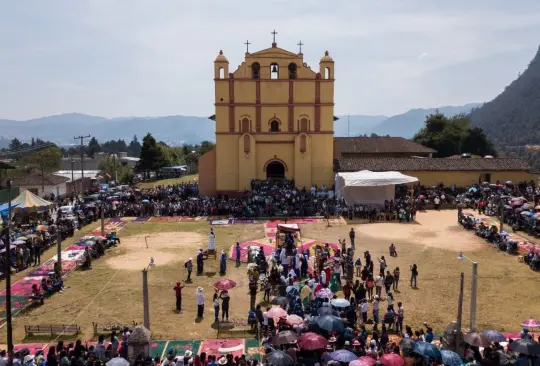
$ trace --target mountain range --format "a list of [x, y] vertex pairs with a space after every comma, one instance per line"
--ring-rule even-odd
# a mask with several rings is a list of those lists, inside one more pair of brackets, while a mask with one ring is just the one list
[[[184, 143], [199, 143], [205, 140], [215, 140], [214, 129], [214, 122], [205, 117], [187, 116], [178, 115], [174, 116], [152, 117], [124, 117], [108, 119], [103, 117], [74, 113], [68, 113], [22, 121], [0, 119], [0, 148], [6, 148], [11, 139], [15, 137], [22, 141], [28, 141], [33, 137], [54, 142], [62, 146], [78, 143], [73, 136], [86, 135], [92, 135], [101, 142], [113, 139], [124, 139], [128, 141], [136, 134], [140, 139], [149, 132], [159, 141], [163, 141], [171, 145], [180, 145]], [[422, 127], [426, 116], [436, 110], [447, 115], [453, 115], [461, 113], [467, 113], [480, 104], [468, 104], [463, 106], [417, 109], [413, 109], [405, 113], [393, 116], [350, 115], [338, 116], [339, 120], [334, 123], [335, 136], [355, 136], [374, 133], [382, 135], [400, 136], [410, 138]]]

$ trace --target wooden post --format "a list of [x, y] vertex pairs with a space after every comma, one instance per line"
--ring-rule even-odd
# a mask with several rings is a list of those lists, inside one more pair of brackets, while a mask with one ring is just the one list
[[149, 331], [150, 329], [150, 325], [149, 304], [148, 281], [148, 271], [146, 268], [142, 271], [143, 277], [143, 307], [144, 325]]

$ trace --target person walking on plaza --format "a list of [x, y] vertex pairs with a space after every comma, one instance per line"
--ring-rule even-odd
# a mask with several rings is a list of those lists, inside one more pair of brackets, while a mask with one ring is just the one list
[[350, 232], [349, 233], [350, 243], [351, 241], [351, 246], [354, 250], [355, 248], [355, 233], [354, 228], [351, 228]]
[[176, 300], [176, 310], [177, 312], [181, 312], [182, 310], [182, 290], [185, 286], [179, 281], [180, 282], [176, 282], [176, 285], [173, 289], [175, 290]]
[[221, 275], [225, 275], [226, 273], [226, 264], [227, 258], [226, 254], [224, 250], [221, 251], [220, 260], [220, 273]]
[[393, 286], [393, 291], [395, 292], [399, 292], [398, 289], [400, 273], [400, 269], [397, 266], [393, 272], [394, 281]]
[[402, 302], [398, 302], [397, 316], [396, 319], [396, 330], [398, 334], [402, 334], [403, 333], [403, 329], [404, 311]]
[[197, 318], [200, 319], [204, 317], [204, 307], [205, 301], [203, 293], [203, 289], [202, 287], [198, 287], [196, 292], [197, 308]]
[[236, 266], [239, 267], [241, 263], [241, 248], [239, 242], [237, 242], [235, 248], [235, 250]]
[[[414, 288], [417, 288], [417, 281], [418, 271], [416, 263], [410, 266], [411, 275], [410, 282], [410, 286]], [[414, 286], [413, 284], [414, 281]]]
[[199, 276], [203, 274], [204, 268], [204, 261], [202, 248], [201, 250], [200, 248], [196, 258], [197, 272], [197, 276]]
[[187, 276], [186, 282], [191, 282], [191, 275], [193, 267], [192, 258], [189, 258], [187, 262], [185, 263], [185, 267], [187, 271], [188, 275]]
[[386, 271], [386, 276], [384, 280], [385, 290], [387, 294], [390, 292], [392, 287], [394, 283], [394, 278], [390, 271]]

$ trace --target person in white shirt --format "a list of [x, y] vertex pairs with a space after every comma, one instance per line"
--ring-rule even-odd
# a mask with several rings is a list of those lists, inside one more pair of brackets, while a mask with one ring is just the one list
[[0, 366], [7, 366], [8, 358], [7, 359], [7, 354], [5, 350], [1, 350], [3, 351], [0, 351]]
[[367, 320], [368, 305], [366, 299], [362, 299], [360, 305], [359, 305], [362, 316], [362, 320], [364, 325], [366, 324], [368, 319]]
[[380, 274], [376, 277], [375, 281], [376, 293], [376, 295], [381, 296], [382, 290], [382, 288], [384, 284], [384, 277]]
[[203, 293], [202, 294], [203, 289], [202, 287], [198, 287], [196, 292], [197, 306], [198, 306], [197, 315], [198, 318], [203, 318], [204, 310], [204, 305], [205, 301]]

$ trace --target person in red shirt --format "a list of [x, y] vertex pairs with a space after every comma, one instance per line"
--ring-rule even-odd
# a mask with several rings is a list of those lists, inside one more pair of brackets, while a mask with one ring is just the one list
[[345, 285], [342, 288], [343, 293], [346, 300], [349, 300], [351, 296], [351, 292], [352, 288], [349, 281], [347, 280]]
[[182, 289], [186, 286], [183, 284], [180, 283], [182, 282], [177, 282], [175, 287], [173, 289], [175, 290], [176, 300], [176, 308], [177, 312], [181, 312], [182, 310], [181, 305], [182, 307]]

